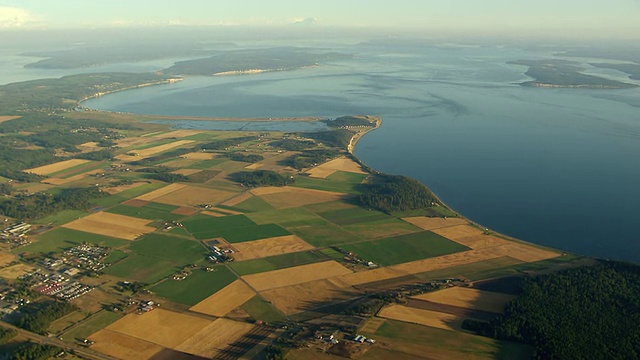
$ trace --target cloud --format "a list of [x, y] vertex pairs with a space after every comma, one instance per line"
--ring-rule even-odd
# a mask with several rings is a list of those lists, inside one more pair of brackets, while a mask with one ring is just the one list
[[0, 28], [18, 28], [27, 27], [39, 23], [40, 19], [25, 10], [20, 8], [10, 7], [4, 7], [0, 6]]

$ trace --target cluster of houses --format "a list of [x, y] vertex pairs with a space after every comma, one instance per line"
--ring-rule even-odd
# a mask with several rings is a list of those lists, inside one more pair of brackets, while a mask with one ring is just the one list
[[139, 314], [144, 313], [152, 311], [156, 307], [161, 305], [151, 300], [147, 300], [149, 301], [141, 301], [138, 306], [137, 311]]
[[369, 269], [377, 268], [379, 265], [371, 261], [360, 258], [359, 255], [352, 252], [347, 251], [335, 246], [331, 246], [332, 249], [339, 252], [344, 255], [343, 260], [350, 263], [362, 265]]
[[172, 275], [172, 279], [176, 281], [181, 281], [183, 280], [190, 275], [191, 275], [191, 272], [189, 271], [184, 270]]
[[14, 243], [18, 245], [22, 245], [30, 243], [30, 240], [28, 240], [27, 234], [31, 229], [33, 225], [24, 222], [20, 222], [11, 225], [5, 228], [0, 231], [0, 237], [3, 241], [8, 242]]
[[64, 252], [61, 258], [64, 264], [80, 269], [98, 272], [101, 271], [109, 265], [101, 261], [107, 256], [108, 252], [107, 248], [87, 244], [83, 244], [72, 248]]
[[35, 286], [33, 290], [48, 296], [54, 296], [64, 300], [72, 300], [81, 296], [89, 292], [93, 289], [91, 286], [85, 285], [59, 274], [48, 275], [44, 273], [45, 279]]
[[222, 262], [233, 261], [233, 255], [231, 255], [235, 252], [231, 249], [222, 249], [215, 245], [209, 244], [211, 243], [206, 243], [212, 254], [208, 256], [208, 260], [214, 263]]

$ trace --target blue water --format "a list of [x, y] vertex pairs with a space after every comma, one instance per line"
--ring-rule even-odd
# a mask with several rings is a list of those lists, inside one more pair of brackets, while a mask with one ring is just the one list
[[[360, 140], [355, 152], [367, 164], [383, 172], [407, 175], [421, 180], [453, 208], [471, 219], [497, 231], [532, 242], [582, 254], [640, 262], [640, 231], [637, 225], [640, 214], [640, 164], [637, 156], [640, 152], [640, 89], [604, 90], [522, 88], [517, 83], [526, 80], [524, 67], [505, 64], [510, 60], [539, 58], [545, 56], [507, 47], [445, 48], [356, 46], [347, 50], [359, 54], [352, 60], [296, 71], [229, 77], [197, 77], [175, 84], [126, 91], [87, 101], [84, 106], [98, 109], [151, 114], [218, 117], [285, 117], [308, 116], [332, 117], [350, 114], [372, 114], [384, 117], [383, 126]], [[590, 68], [590, 72], [623, 79], [623, 74]]]

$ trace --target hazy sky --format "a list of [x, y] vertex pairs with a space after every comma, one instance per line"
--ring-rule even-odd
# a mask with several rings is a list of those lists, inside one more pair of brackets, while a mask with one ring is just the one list
[[426, 31], [443, 30], [460, 30], [478, 32], [515, 32], [548, 34], [554, 32], [580, 34], [587, 36], [602, 35], [612, 35], [628, 37], [640, 37], [640, 0], [325, 0], [317, 1], [295, 0], [40, 0], [0, 0], [0, 28], [54, 28], [179, 25], [282, 25], [305, 21], [316, 26], [337, 26], [418, 28]]

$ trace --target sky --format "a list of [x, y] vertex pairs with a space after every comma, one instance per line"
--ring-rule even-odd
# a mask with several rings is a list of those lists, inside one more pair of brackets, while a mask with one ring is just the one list
[[12, 29], [95, 28], [182, 25], [208, 26], [217, 25], [276, 25], [303, 24], [309, 26], [343, 26], [389, 28], [409, 28], [427, 32], [452, 31], [479, 33], [489, 33], [572, 34], [582, 36], [611, 36], [631, 38], [640, 38], [640, 0], [358, 0], [326, 0], [318, 1], [296, 0], [56, 0], [0, 0], [0, 29]]

